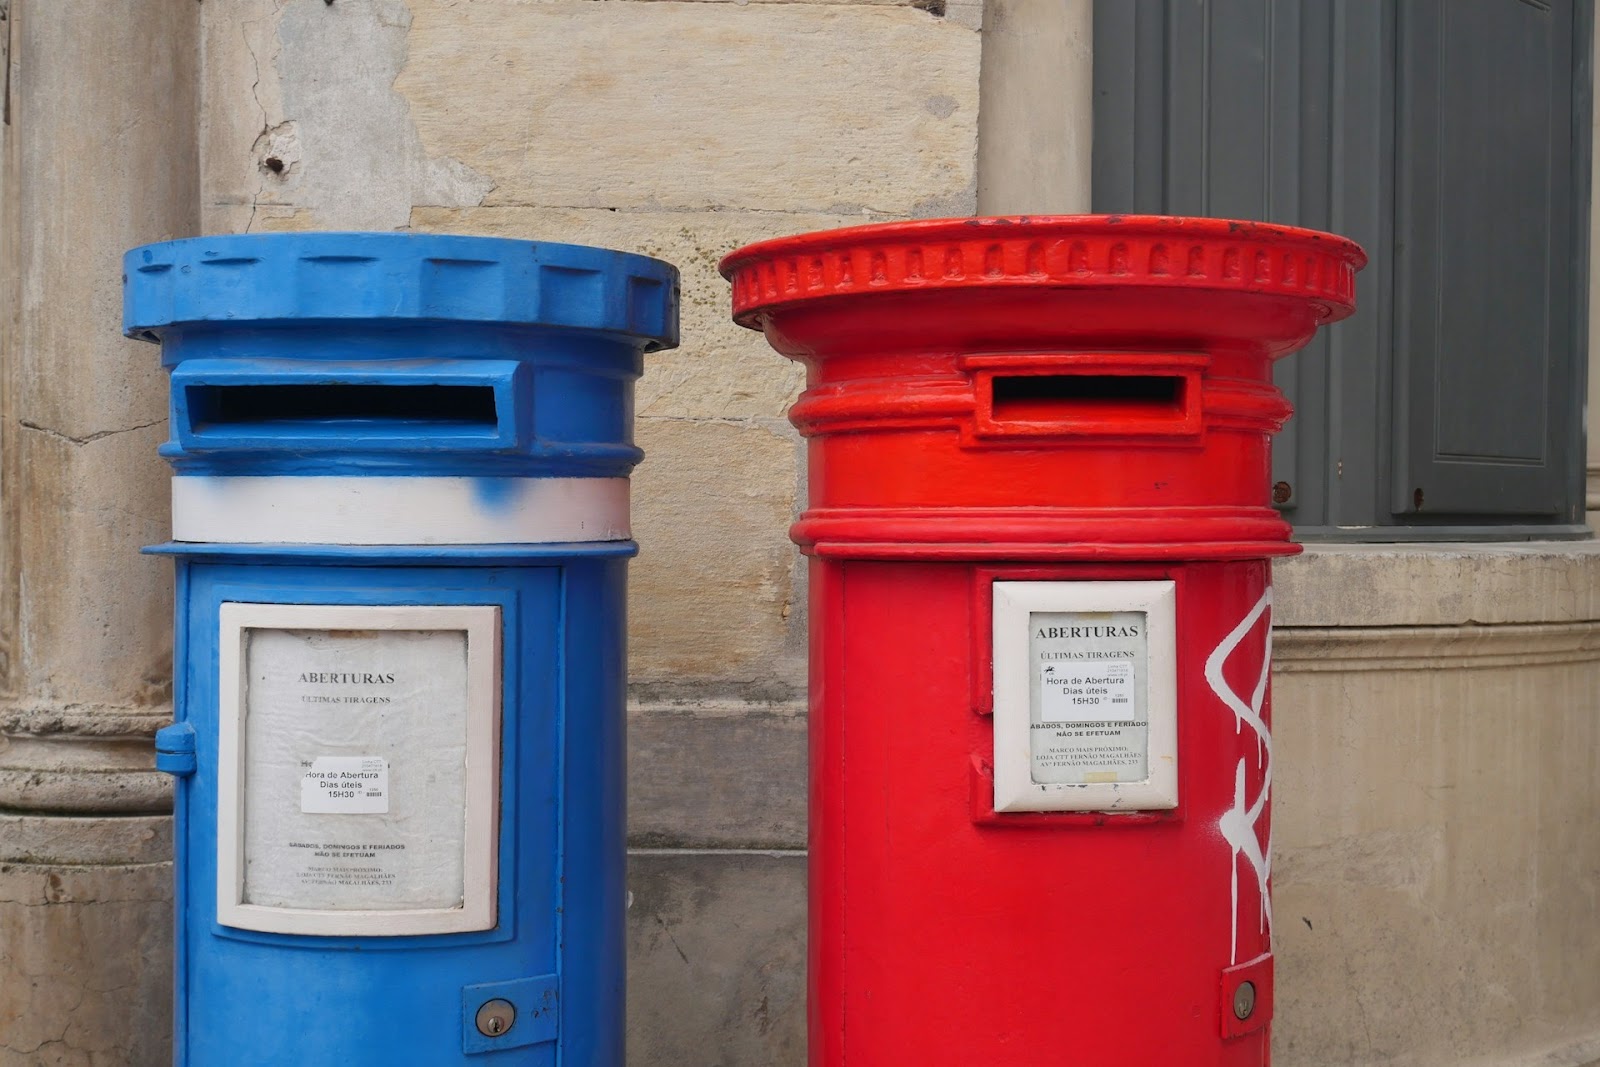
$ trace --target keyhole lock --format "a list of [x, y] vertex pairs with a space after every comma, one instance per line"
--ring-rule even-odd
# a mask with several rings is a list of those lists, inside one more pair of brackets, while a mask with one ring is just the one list
[[512, 1003], [503, 999], [494, 999], [483, 1004], [476, 1014], [475, 1021], [478, 1032], [488, 1037], [500, 1037], [511, 1029], [516, 1017], [516, 1009]]
[[1242, 983], [1236, 988], [1233, 999], [1233, 1010], [1236, 1018], [1242, 1021], [1248, 1020], [1254, 1011], [1256, 1002], [1256, 989], [1252, 982], [1247, 981]]

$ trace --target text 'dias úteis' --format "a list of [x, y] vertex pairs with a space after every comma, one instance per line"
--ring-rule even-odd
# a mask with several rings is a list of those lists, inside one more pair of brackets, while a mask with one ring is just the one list
[[1079, 783], [1138, 782], [1148, 777], [1147, 620], [1145, 612], [1030, 612], [1030, 776], [1035, 783]]
[[1172, 581], [994, 582], [993, 634], [995, 771], [995, 811], [1168, 809], [1176, 805], [1175, 593]]
[[498, 725], [497, 609], [489, 606], [225, 605], [222, 613], [222, 774], [237, 773], [236, 787], [223, 786], [219, 828], [219, 921], [247, 928], [307, 933], [421, 933], [492, 927], [494, 788]]

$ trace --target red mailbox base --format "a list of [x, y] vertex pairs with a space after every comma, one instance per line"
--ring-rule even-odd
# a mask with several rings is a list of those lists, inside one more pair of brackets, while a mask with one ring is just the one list
[[[812, 1063], [824, 1065], [991, 1064], [1007, 1067], [1265, 1065], [1271, 1002], [1268, 793], [1273, 768], [1265, 674], [1269, 658], [1269, 565], [1264, 561], [1089, 566], [988, 566], [819, 560], [812, 565], [812, 618], [843, 621], [813, 638], [810, 973]], [[1177, 585], [1180, 749], [1184, 759], [1181, 801], [1174, 811], [1125, 813], [994, 813], [987, 678], [990, 586], [994, 580], [1163, 580]], [[1241, 982], [1250, 981], [1254, 999], [1240, 1020], [1235, 1011]]]

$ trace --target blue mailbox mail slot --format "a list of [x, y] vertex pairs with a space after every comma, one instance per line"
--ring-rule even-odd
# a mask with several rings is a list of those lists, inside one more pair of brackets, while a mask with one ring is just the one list
[[172, 425], [177, 445], [185, 452], [228, 451], [400, 451], [471, 450], [491, 452], [524, 448], [532, 439], [529, 367], [520, 361], [427, 359], [313, 363], [282, 359], [193, 359], [172, 370]]
[[632, 440], [632, 386], [647, 351], [676, 344], [677, 275], [669, 265], [643, 257], [568, 245], [408, 234], [279, 234], [201, 238], [136, 248], [126, 256], [125, 332], [160, 344], [171, 382], [174, 541], [153, 549], [176, 562], [175, 720], [158, 735], [158, 766], [177, 779], [177, 1063], [183, 1067], [506, 1063], [622, 1067], [623, 1029], [625, 581], [631, 541], [627, 476], [641, 455]]

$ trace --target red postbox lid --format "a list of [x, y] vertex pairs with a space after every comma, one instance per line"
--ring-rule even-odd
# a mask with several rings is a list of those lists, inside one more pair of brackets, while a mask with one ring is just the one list
[[[952, 296], [962, 291], [1022, 287], [1052, 290], [1068, 298], [1087, 291], [1119, 290], [1118, 314], [1124, 323], [1145, 292], [1175, 330], [1183, 326], [1170, 318], [1190, 305], [1209, 319], [1229, 307], [1228, 294], [1248, 294], [1240, 307], [1289, 300], [1308, 309], [1313, 327], [1343, 319], [1354, 311], [1355, 274], [1368, 260], [1360, 245], [1333, 234], [1267, 223], [1206, 218], [1124, 215], [1084, 215], [941, 219], [859, 226], [772, 239], [740, 248], [723, 259], [718, 268], [733, 286], [733, 318], [746, 327], [762, 330], [770, 313], [800, 305], [866, 294], [926, 292]], [[1171, 299], [1178, 292], [1205, 296], [1204, 304]]]
[[734, 251], [719, 266], [733, 284], [733, 317], [808, 369], [807, 387], [789, 415], [811, 444], [808, 510], [793, 530], [798, 542], [821, 555], [920, 559], [1257, 558], [1290, 553], [1289, 526], [1269, 503], [1269, 442], [1290, 411], [1272, 380], [1272, 361], [1308, 343], [1319, 327], [1354, 313], [1355, 273], [1367, 262], [1359, 245], [1335, 235], [1263, 223], [1151, 216], [1015, 217], [887, 223], [773, 239]]

